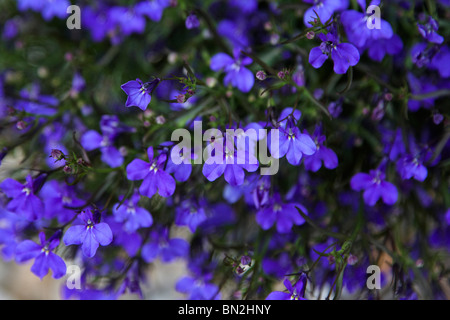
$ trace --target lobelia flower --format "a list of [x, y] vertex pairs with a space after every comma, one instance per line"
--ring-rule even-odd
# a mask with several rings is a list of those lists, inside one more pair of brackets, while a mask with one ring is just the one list
[[399, 172], [402, 179], [406, 180], [414, 177], [415, 180], [420, 181], [424, 181], [427, 176], [428, 172], [426, 167], [424, 166], [420, 156], [413, 156], [409, 154], [405, 155], [397, 161], [397, 169]]
[[17, 101], [14, 107], [18, 110], [22, 110], [35, 115], [52, 116], [56, 114], [57, 112], [56, 106], [58, 105], [59, 101], [58, 99], [50, 95], [44, 95], [40, 93], [40, 86], [34, 82], [30, 87], [26, 89], [22, 89], [20, 92], [20, 97], [23, 98]]
[[144, 260], [148, 263], [153, 262], [158, 256], [163, 263], [169, 263], [173, 261], [178, 258], [184, 258], [188, 256], [189, 252], [189, 243], [183, 239], [179, 238], [169, 238], [169, 232], [167, 228], [159, 228], [158, 230], [154, 231], [150, 234], [150, 238], [148, 242], [142, 247], [141, 255]]
[[[130, 233], [134, 232], [140, 228], [149, 227], [153, 224], [153, 219], [151, 215], [147, 210], [137, 205], [140, 199], [139, 193], [135, 192], [130, 199], [125, 200], [119, 208], [119, 203], [116, 203], [113, 207], [113, 213], [115, 221], [118, 222], [124, 223], [124, 230]], [[120, 196], [119, 199], [121, 202], [124, 196]]]
[[86, 27], [89, 31], [94, 42], [99, 42], [105, 39], [107, 36], [112, 34], [115, 27], [114, 23], [112, 23], [112, 20], [109, 16], [109, 12], [112, 8], [105, 6], [101, 4], [98, 4], [98, 8], [94, 8], [90, 6], [85, 6], [81, 12], [81, 19], [83, 23], [83, 28]]
[[62, 18], [66, 18], [67, 16], [66, 10], [70, 5], [69, 1], [65, 0], [57, 0], [59, 1], [51, 0], [18, 0], [18, 10], [23, 11], [29, 9], [36, 11], [40, 11], [43, 18], [47, 21], [54, 17]]
[[301, 132], [297, 126], [297, 123], [301, 116], [301, 112], [298, 110], [293, 111], [293, 108], [285, 108], [282, 112], [278, 120], [279, 125], [278, 142], [272, 140], [274, 139], [272, 129], [268, 135], [268, 146], [272, 156], [278, 159], [286, 155], [286, 159], [291, 165], [299, 165], [303, 155], [313, 155], [316, 151], [316, 145], [309, 135]]
[[147, 107], [151, 100], [151, 95], [153, 91], [156, 87], [161, 81], [159, 78], [155, 78], [155, 79], [149, 82], [143, 83], [140, 79], [136, 78], [138, 79], [129, 81], [121, 86], [122, 89], [128, 96], [125, 107], [135, 106], [139, 107], [141, 110], [146, 111]]
[[434, 20], [430, 15], [427, 20], [424, 24], [417, 23], [418, 30], [422, 37], [428, 41], [432, 43], [440, 44], [444, 42], [444, 38], [436, 32], [437, 31], [439, 26], [437, 22], [438, 21]]
[[180, 203], [177, 207], [175, 213], [175, 224], [179, 226], [188, 226], [191, 232], [194, 233], [199, 225], [204, 222], [207, 218], [205, 211], [203, 207], [206, 203], [204, 200], [196, 201], [188, 199], [190, 200], [185, 200]]
[[239, 149], [241, 139], [236, 139], [238, 143], [235, 143], [235, 137], [225, 133], [226, 137], [222, 137], [221, 132], [217, 130], [215, 138], [206, 148], [206, 149], [212, 157], [207, 158], [203, 166], [202, 171], [203, 175], [210, 181], [214, 181], [223, 174], [226, 182], [227, 182], [232, 186], [238, 186], [243, 184], [245, 179], [245, 173], [244, 169], [249, 172], [255, 172], [259, 166], [258, 161], [254, 155], [247, 149]]
[[210, 67], [213, 71], [217, 71], [224, 70], [226, 74], [224, 78], [224, 85], [229, 85], [230, 83], [232, 87], [237, 87], [240, 91], [245, 92], [249, 92], [253, 86], [254, 82], [254, 77], [252, 72], [243, 66], [248, 65], [252, 63], [252, 59], [248, 57], [240, 58], [238, 50], [235, 50], [234, 57], [232, 57], [225, 53], [219, 53], [215, 55], [211, 58]]
[[112, 23], [118, 25], [123, 35], [128, 36], [133, 33], [137, 33], [139, 34], [144, 32], [146, 24], [145, 18], [141, 12], [137, 10], [133, 7], [123, 7], [117, 6], [110, 9], [109, 13], [109, 17]]
[[150, 198], [157, 192], [164, 197], [169, 197], [174, 193], [176, 185], [174, 178], [164, 170], [164, 164], [167, 158], [167, 154], [162, 154], [157, 157], [154, 157], [153, 147], [149, 147], [147, 151], [149, 162], [146, 162], [140, 159], [135, 159], [126, 167], [127, 177], [130, 180], [143, 180], [143, 181], [139, 189], [140, 194]]
[[402, 179], [405, 180], [415, 177], [413, 178], [418, 181], [423, 181], [426, 179], [428, 172], [427, 168], [423, 164], [431, 158], [432, 154], [428, 148], [419, 149], [414, 140], [410, 138], [409, 146], [410, 154], [405, 152], [401, 158], [397, 162], [397, 169]]
[[304, 14], [303, 19], [304, 19], [304, 23], [308, 28], [313, 26], [310, 22], [315, 20], [318, 16], [324, 25], [332, 16], [334, 12], [341, 11], [347, 9], [349, 4], [349, 0], [302, 0], [306, 3], [313, 4], [313, 6], [307, 9]]
[[385, 173], [378, 169], [370, 170], [369, 174], [365, 173], [358, 173], [353, 176], [350, 182], [351, 188], [356, 191], [360, 191], [364, 190], [363, 197], [366, 204], [370, 206], [374, 206], [377, 201], [381, 198], [385, 204], [390, 205], [395, 204], [398, 198], [398, 192], [396, 187], [392, 183], [385, 181]]
[[297, 206], [303, 213], [307, 214], [307, 210], [303, 205], [296, 203], [283, 203], [281, 200], [281, 196], [277, 193], [275, 193], [272, 200], [270, 204], [266, 206], [259, 209], [256, 214], [256, 222], [260, 225], [263, 230], [269, 230], [276, 222], [276, 228], [279, 233], [288, 233], [291, 229], [293, 225], [300, 225], [304, 223], [303, 217], [301, 216], [296, 208]]
[[112, 242], [113, 236], [111, 229], [108, 224], [104, 222], [100, 222], [101, 214], [96, 208], [93, 213], [90, 209], [85, 210], [80, 213], [81, 220], [85, 223], [77, 225], [73, 225], [65, 232], [63, 239], [65, 245], [81, 245], [82, 252], [87, 257], [92, 258], [96, 253], [99, 245], [106, 246]]
[[450, 47], [448, 46], [440, 46], [439, 50], [436, 53], [433, 57], [429, 66], [430, 69], [437, 70], [443, 79], [444, 78], [449, 78], [450, 76]]
[[[424, 76], [420, 78], [415, 77], [412, 73], [407, 73], [407, 78], [411, 93], [416, 94], [424, 94], [432, 92], [438, 90], [437, 86], [433, 83], [431, 79]], [[429, 98], [420, 100], [408, 99], [408, 110], [414, 112], [418, 111], [422, 107], [426, 109], [430, 109], [430, 108], [434, 107], [435, 102], [435, 98]]]
[[35, 260], [30, 270], [41, 279], [47, 275], [50, 269], [53, 273], [52, 276], [56, 279], [60, 278], [66, 275], [66, 265], [63, 259], [54, 253], [52, 251], [60, 244], [60, 234], [56, 234], [47, 241], [46, 242], [45, 235], [42, 231], [39, 235], [41, 245], [38, 244], [30, 240], [26, 240], [18, 244], [16, 248], [16, 262], [21, 263], [34, 258]]
[[317, 151], [312, 155], [304, 157], [304, 164], [306, 169], [314, 172], [318, 171], [321, 167], [323, 161], [323, 165], [328, 169], [335, 169], [338, 165], [338, 159], [334, 151], [328, 148], [323, 145], [326, 139], [325, 135], [321, 135], [321, 125], [317, 125], [315, 130], [313, 134], [313, 138], [317, 148]]
[[307, 276], [303, 273], [293, 286], [287, 277], [283, 283], [288, 291], [289, 292], [275, 291], [269, 294], [266, 298], [266, 300], [308, 300], [304, 298], [306, 290], [307, 280]]
[[11, 199], [6, 207], [6, 209], [11, 211], [31, 221], [35, 220], [42, 216], [44, 212], [44, 206], [42, 200], [34, 194], [35, 190], [33, 184], [33, 180], [31, 176], [26, 176], [26, 182], [24, 185], [13, 179], [9, 178], [5, 179], [0, 185], [0, 189]]
[[196, 15], [192, 13], [186, 18], [185, 25], [187, 29], [194, 29], [199, 27], [200, 25], [200, 23]]
[[135, 10], [140, 13], [147, 16], [147, 17], [153, 21], [157, 22], [161, 20], [164, 11], [170, 4], [170, 0], [145, 0], [147, 1], [142, 1], [136, 4], [135, 6]]
[[[89, 130], [83, 134], [80, 141], [83, 147], [87, 151], [91, 151], [100, 148], [102, 161], [106, 163], [113, 168], [121, 166], [123, 163], [124, 158], [118, 149], [113, 146], [112, 143], [118, 131], [114, 131], [114, 128], [102, 125], [101, 127], [102, 135], [94, 130]], [[106, 116], [102, 116], [102, 121]]]
[[358, 49], [353, 45], [349, 43], [341, 43], [336, 33], [334, 32], [330, 32], [327, 34], [319, 34], [318, 37], [322, 41], [321, 46], [311, 49], [309, 56], [309, 63], [315, 68], [320, 68], [323, 64], [330, 56], [334, 63], [334, 72], [338, 74], [345, 74], [350, 66], [355, 66], [359, 62], [360, 56]]
[[214, 284], [205, 282], [189, 276], [181, 277], [177, 282], [175, 286], [176, 291], [189, 295], [187, 299], [190, 300], [220, 300], [221, 298], [220, 290], [218, 286]]
[[394, 34], [391, 38], [388, 39], [384, 38], [380, 38], [373, 41], [368, 46], [368, 54], [371, 59], [375, 61], [381, 62], [386, 54], [391, 55], [395, 55], [400, 54], [403, 48], [403, 43], [401, 39], [398, 35]]
[[[174, 178], [178, 181], [183, 182], [187, 181], [191, 174], [192, 170], [192, 166], [191, 159], [196, 159], [196, 154], [192, 152], [190, 155], [184, 154], [183, 148], [180, 148], [178, 145], [174, 145], [171, 150], [170, 155], [168, 159], [165, 171], [168, 173], [173, 174]], [[172, 153], [180, 158], [178, 160], [182, 162], [178, 164], [173, 163]]]
[[[367, 25], [367, 21], [372, 15], [372, 13], [366, 13], [366, 1], [363, 0], [358, 2], [364, 13], [353, 10], [347, 10], [341, 13], [341, 21], [344, 27], [348, 40], [358, 48], [363, 48], [372, 45], [374, 40], [383, 39], [390, 39], [393, 35], [393, 31], [391, 25], [383, 19], [379, 20], [380, 25], [380, 29], [374, 28], [370, 29]], [[370, 5], [379, 5], [380, 0], [371, 1]], [[371, 22], [375, 22], [375, 18], [374, 20]]]
[[64, 224], [69, 221], [74, 217], [75, 213], [73, 209], [66, 208], [66, 206], [73, 207], [83, 206], [84, 202], [76, 196], [75, 187], [67, 185], [56, 180], [52, 180], [46, 182], [40, 191], [40, 195], [43, 199], [45, 210], [43, 214], [43, 217], [50, 219], [56, 218], [59, 222]]

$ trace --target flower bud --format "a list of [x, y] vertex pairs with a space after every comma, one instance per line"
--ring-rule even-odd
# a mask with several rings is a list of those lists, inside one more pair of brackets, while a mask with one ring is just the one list
[[185, 96], [184, 94], [180, 94], [176, 96], [177, 103], [184, 103], [185, 101]]
[[156, 123], [161, 125], [165, 123], [166, 122], [166, 118], [165, 120], [164, 116], [160, 115], [161, 116], [157, 116], [156, 119], [155, 117]]
[[50, 157], [51, 157], [57, 161], [64, 159], [65, 156], [64, 155], [62, 151], [58, 149], [52, 149], [51, 152]]
[[309, 31], [308, 33], [307, 31], [306, 38], [310, 40], [314, 39], [315, 35], [316, 34], [312, 31]]
[[261, 70], [256, 73], [256, 78], [261, 81], [265, 80], [267, 76], [265, 72]]

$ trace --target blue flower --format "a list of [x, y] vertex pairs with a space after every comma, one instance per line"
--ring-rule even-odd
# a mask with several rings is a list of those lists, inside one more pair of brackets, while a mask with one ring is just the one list
[[11, 211], [29, 220], [35, 220], [42, 216], [44, 212], [44, 206], [42, 201], [34, 193], [33, 181], [31, 176], [26, 176], [26, 184], [22, 184], [15, 180], [10, 178], [5, 179], [0, 185], [0, 189], [11, 199], [6, 208]]
[[82, 252], [85, 256], [90, 258], [95, 255], [99, 245], [106, 246], [112, 242], [113, 236], [111, 229], [108, 224], [104, 222], [100, 222], [100, 213], [96, 209], [93, 214], [91, 210], [89, 209], [80, 213], [81, 217], [84, 223], [78, 225], [74, 225], [69, 228], [64, 235], [63, 240], [66, 245], [81, 245]]
[[279, 233], [288, 233], [291, 229], [293, 225], [300, 225], [304, 223], [304, 220], [297, 210], [296, 207], [303, 211], [303, 213], [307, 214], [306, 208], [300, 204], [296, 203], [283, 203], [279, 194], [277, 193], [273, 196], [273, 200], [270, 204], [260, 208], [256, 214], [256, 220], [263, 230], [270, 229], [276, 222], [276, 228]]
[[301, 116], [301, 112], [298, 110], [293, 111], [293, 108], [285, 108], [281, 114], [278, 121], [280, 124], [278, 136], [278, 143], [275, 141], [271, 141], [274, 139], [272, 129], [268, 135], [268, 146], [272, 156], [277, 159], [278, 159], [286, 155], [287, 160], [291, 165], [299, 165], [303, 155], [313, 155], [316, 151], [316, 145], [309, 135], [306, 133], [302, 133], [297, 126], [297, 122]]
[[259, 166], [257, 158], [250, 152], [246, 149], [240, 149], [236, 148], [236, 144], [239, 147], [239, 140], [235, 144], [234, 142], [235, 138], [230, 135], [226, 134], [226, 138], [218, 137], [210, 144], [207, 147], [211, 152], [212, 157], [207, 159], [204, 164], [202, 170], [203, 175], [210, 181], [214, 181], [221, 176], [224, 175], [225, 180], [232, 186], [238, 186], [244, 184], [245, 174], [244, 169], [249, 172], [253, 172], [257, 170]]
[[18, 244], [16, 248], [16, 262], [21, 263], [34, 258], [35, 260], [30, 270], [41, 279], [48, 274], [49, 269], [51, 269], [53, 273], [53, 278], [57, 279], [66, 275], [66, 265], [63, 259], [54, 253], [52, 251], [59, 245], [60, 241], [58, 236], [51, 237], [47, 242], [44, 234], [42, 231], [39, 235], [41, 245], [38, 244], [30, 240], [26, 240]]
[[353, 45], [349, 43], [340, 43], [338, 37], [331, 32], [325, 35], [320, 33], [319, 38], [323, 41], [319, 47], [311, 49], [309, 57], [309, 63], [315, 68], [320, 68], [323, 64], [330, 56], [334, 63], [334, 72], [338, 74], [345, 74], [350, 66], [355, 66], [359, 62], [360, 56], [358, 49]]
[[139, 79], [129, 81], [121, 86], [122, 89], [128, 96], [125, 107], [135, 106], [139, 107], [143, 111], [147, 109], [147, 107], [151, 100], [151, 94], [156, 87], [161, 81], [159, 78], [155, 78], [155, 79], [149, 82], [144, 83]]
[[[349, 41], [357, 47], [361, 48], [372, 45], [374, 40], [383, 39], [390, 39], [394, 34], [391, 26], [387, 21], [380, 19], [380, 29], [374, 28], [370, 29], [367, 25], [367, 21], [372, 14], [363, 13], [353, 10], [347, 10], [341, 13], [341, 21], [343, 25]], [[359, 3], [363, 11], [366, 11], [364, 0], [363, 3]], [[372, 0], [371, 5], [377, 2]]]
[[205, 211], [203, 207], [205, 205], [205, 201], [201, 200], [198, 203], [192, 200], [183, 200], [180, 204], [176, 209], [175, 218], [175, 224], [179, 226], [188, 226], [191, 232], [194, 233], [199, 225], [204, 222], [207, 218]]
[[186, 19], [185, 24], [187, 29], [194, 29], [199, 27], [200, 25], [200, 23], [196, 15], [194, 14], [190, 14]]
[[308, 300], [304, 298], [306, 289], [307, 281], [307, 276], [303, 273], [293, 286], [287, 277], [283, 283], [288, 291], [289, 292], [275, 291], [270, 293], [266, 298], [266, 300]]
[[135, 5], [135, 10], [140, 13], [147, 16], [153, 21], [160, 21], [164, 12], [165, 8], [169, 6], [170, 2], [169, 0], [145, 0], [147, 1], [142, 1]]
[[252, 72], [243, 66], [248, 65], [252, 63], [252, 59], [248, 57], [240, 58], [237, 49], [233, 57], [232, 57], [225, 53], [219, 53], [215, 55], [211, 58], [210, 67], [213, 71], [217, 71], [224, 70], [226, 74], [224, 80], [224, 85], [228, 86], [227, 85], [231, 84], [231, 86], [236, 87], [243, 92], [249, 92], [254, 84], [254, 76]]
[[323, 165], [328, 169], [335, 169], [338, 165], [338, 159], [334, 151], [324, 146], [325, 136], [321, 134], [321, 127], [322, 126], [318, 125], [313, 135], [314, 140], [317, 148], [317, 151], [312, 155], [304, 157], [304, 164], [306, 169], [314, 172], [318, 171], [321, 167], [323, 161]]
[[102, 154], [101, 159], [106, 163], [112, 168], [122, 166], [124, 158], [117, 148], [115, 148], [112, 144], [115, 137], [120, 130], [118, 126], [114, 127], [103, 124], [111, 117], [104, 115], [102, 118], [101, 131], [102, 129], [102, 135], [94, 130], [90, 130], [84, 133], [81, 139], [81, 143], [84, 149], [91, 151], [100, 148]]
[[[143, 208], [138, 206], [138, 204], [140, 197], [138, 193], [134, 193], [130, 199], [125, 200], [119, 208], [119, 203], [116, 203], [113, 207], [113, 213], [115, 221], [118, 222], [124, 223], [124, 230], [130, 233], [134, 232], [140, 228], [149, 227], [153, 224], [153, 219], [151, 215], [147, 210]], [[122, 195], [119, 200], [122, 200]]]
[[169, 263], [173, 261], [178, 258], [185, 258], [189, 253], [189, 243], [183, 239], [179, 238], [169, 238], [168, 229], [166, 228], [160, 228], [156, 231], [153, 231], [150, 235], [150, 239], [142, 248], [141, 254], [144, 261], [148, 263], [153, 262], [158, 256], [163, 263]]
[[150, 198], [157, 192], [164, 197], [169, 197], [174, 193], [176, 186], [174, 178], [163, 169], [167, 158], [167, 154], [162, 154], [154, 158], [153, 147], [149, 147], [147, 151], [148, 158], [150, 162], [146, 162], [140, 159], [135, 159], [126, 167], [127, 176], [129, 180], [143, 180], [143, 181], [139, 189], [140, 194]]
[[337, 11], [341, 11], [347, 9], [349, 2], [348, 0], [304, 0], [303, 2], [309, 3], [314, 5], [306, 10], [304, 14], [304, 24], [308, 27], [312, 27], [310, 21], [315, 21], [313, 20], [317, 18], [317, 14], [320, 19], [320, 21], [324, 24], [332, 17], [333, 13]]
[[432, 43], [440, 44], [444, 42], [444, 38], [435, 31], [437, 31], [439, 26], [438, 25], [437, 21], [435, 20], [430, 16], [429, 16], [427, 21], [423, 24], [418, 23], [417, 26], [418, 26], [418, 30], [422, 37], [428, 41]]
[[369, 174], [365, 173], [358, 173], [351, 178], [350, 184], [352, 189], [356, 191], [360, 191], [364, 190], [363, 197], [366, 204], [370, 206], [374, 206], [377, 201], [381, 198], [385, 204], [390, 205], [395, 204], [398, 198], [398, 192], [396, 187], [392, 183], [385, 181], [385, 174], [379, 169], [374, 170], [370, 170]]

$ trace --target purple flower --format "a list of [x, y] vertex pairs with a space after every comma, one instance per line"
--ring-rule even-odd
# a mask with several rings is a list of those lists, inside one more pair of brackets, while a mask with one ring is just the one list
[[42, 216], [44, 212], [44, 206], [40, 198], [39, 198], [34, 194], [35, 190], [33, 186], [33, 181], [31, 176], [26, 176], [26, 184], [22, 184], [15, 180], [10, 178], [5, 179], [0, 185], [0, 189], [11, 199], [6, 208], [11, 211], [29, 220], [35, 220]]
[[63, 259], [54, 253], [52, 252], [60, 243], [59, 237], [55, 236], [46, 241], [45, 235], [42, 231], [39, 235], [41, 245], [38, 244], [30, 240], [26, 240], [18, 244], [16, 248], [16, 262], [21, 263], [34, 258], [35, 260], [30, 270], [41, 279], [48, 274], [49, 268], [53, 272], [52, 276], [56, 279], [60, 278], [66, 275], [66, 265]]
[[48, 219], [56, 218], [61, 223], [66, 223], [75, 216], [75, 210], [66, 208], [66, 206], [73, 207], [78, 207], [83, 205], [84, 201], [78, 199], [75, 192], [75, 188], [73, 186], [69, 186], [56, 180], [52, 180], [45, 183], [40, 192], [41, 197], [44, 199], [45, 210], [44, 217]]
[[[134, 232], [140, 228], [149, 227], [153, 224], [153, 219], [151, 215], [147, 210], [143, 208], [138, 206], [138, 204], [140, 197], [138, 193], [134, 193], [130, 199], [125, 200], [119, 208], [119, 203], [116, 203], [113, 207], [113, 213], [115, 221], [118, 222], [124, 223], [124, 230], [130, 233]], [[122, 201], [123, 197], [122, 195], [118, 200]]]
[[338, 165], [338, 159], [334, 151], [328, 148], [323, 145], [326, 139], [325, 135], [321, 135], [321, 126], [317, 126], [315, 131], [313, 135], [313, 138], [317, 148], [317, 151], [312, 155], [304, 157], [304, 164], [306, 169], [314, 172], [318, 171], [321, 167], [323, 161], [323, 165], [328, 169], [335, 169]]
[[169, 238], [169, 236], [167, 228], [162, 228], [157, 231], [153, 231], [150, 236], [150, 239], [142, 248], [141, 254], [143, 259], [148, 263], [153, 261], [159, 257], [163, 263], [168, 263], [172, 262], [178, 258], [182, 258], [186, 257], [189, 253], [189, 243], [183, 239], [179, 238]]
[[272, 129], [268, 135], [268, 146], [272, 156], [278, 159], [286, 155], [287, 160], [291, 165], [299, 165], [303, 155], [313, 155], [316, 151], [316, 145], [309, 135], [301, 132], [297, 126], [297, 121], [301, 118], [301, 113], [298, 109], [293, 112], [293, 108], [285, 108], [281, 114], [278, 121], [280, 124], [278, 135], [278, 145], [275, 141], [271, 141], [274, 139]]
[[320, 21], [324, 24], [332, 17], [333, 13], [337, 11], [341, 11], [347, 9], [349, 2], [348, 0], [305, 0], [302, 2], [313, 4], [313, 6], [307, 9], [304, 15], [304, 24], [308, 27], [312, 27], [310, 21], [315, 21], [313, 20], [317, 18], [317, 14], [320, 19]]
[[129, 180], [143, 180], [143, 181], [139, 189], [140, 194], [150, 198], [157, 192], [164, 197], [169, 197], [174, 193], [176, 185], [174, 178], [164, 170], [164, 164], [167, 158], [167, 154], [162, 154], [154, 158], [153, 147], [149, 147], [147, 151], [149, 162], [146, 162], [140, 159], [133, 160], [126, 168], [127, 176]]
[[279, 194], [277, 192], [273, 197], [271, 204], [259, 209], [256, 215], [256, 220], [259, 225], [265, 230], [270, 229], [276, 222], [276, 228], [279, 233], [288, 233], [291, 229], [293, 225], [300, 225], [304, 223], [304, 219], [299, 213], [296, 208], [297, 206], [303, 213], [307, 214], [306, 208], [300, 204], [296, 203], [283, 203]]
[[85, 256], [90, 258], [95, 255], [99, 245], [106, 246], [112, 242], [113, 236], [111, 229], [108, 224], [104, 222], [100, 222], [100, 212], [94, 209], [94, 213], [89, 209], [81, 212], [80, 216], [84, 223], [79, 225], [74, 225], [69, 228], [64, 235], [63, 240], [66, 245], [81, 245], [82, 251]]
[[40, 92], [40, 86], [34, 82], [28, 89], [21, 89], [20, 94], [21, 99], [17, 101], [14, 107], [18, 110], [22, 110], [32, 114], [38, 115], [51, 116], [55, 115], [57, 112], [56, 106], [58, 105], [59, 101], [58, 99], [50, 95], [42, 95]]
[[44, 19], [48, 21], [54, 17], [56, 17], [62, 19], [67, 17], [67, 13], [66, 11], [69, 6], [70, 6], [70, 2], [66, 0], [60, 0], [56, 1], [52, 0], [43, 0], [44, 3], [41, 10], [42, 16]]
[[[432, 80], [430, 78], [423, 76], [420, 78], [415, 77], [412, 73], [407, 73], [407, 79], [410, 87], [411, 93], [416, 94], [424, 94], [432, 92], [438, 90], [437, 86], [433, 84]], [[429, 98], [420, 100], [408, 99], [408, 109], [413, 112], [417, 111], [422, 107], [428, 109], [432, 108], [434, 106], [435, 98]]]
[[[179, 145], [174, 145], [171, 150], [171, 154], [168, 158], [166, 169], [166, 173], [172, 173], [177, 181], [183, 182], [187, 181], [190, 176], [192, 171], [192, 167], [191, 160], [197, 157], [192, 151], [190, 155], [186, 154], [185, 156], [183, 149], [178, 146]], [[172, 154], [176, 155], [182, 163], [177, 164], [173, 163]]]
[[[393, 31], [391, 25], [383, 19], [380, 19], [380, 29], [374, 28], [370, 29], [367, 25], [367, 20], [373, 15], [370, 13], [363, 13], [353, 10], [347, 10], [341, 13], [341, 21], [343, 25], [349, 41], [359, 48], [372, 45], [373, 41], [384, 38], [385, 39], [390, 39], [393, 35]], [[364, 0], [364, 3], [360, 3], [361, 8], [365, 12], [366, 8], [362, 5], [366, 3]], [[377, 1], [372, 1], [371, 4], [372, 4]]]
[[200, 25], [200, 23], [196, 15], [194, 14], [190, 14], [186, 19], [185, 24], [187, 29], [191, 29], [198, 28]]
[[246, 149], [242, 149], [238, 150], [240, 139], [237, 139], [237, 145], [234, 141], [236, 137], [226, 134], [226, 138], [223, 138], [220, 133], [220, 137], [215, 137], [215, 140], [206, 147], [212, 156], [205, 161], [202, 171], [203, 175], [210, 181], [214, 181], [223, 174], [225, 179], [230, 185], [235, 186], [241, 185], [244, 183], [245, 175], [244, 169], [249, 172], [255, 172], [258, 168], [258, 161], [255, 156]]
[[349, 43], [340, 43], [337, 36], [332, 33], [325, 35], [320, 33], [319, 38], [323, 41], [319, 47], [311, 49], [309, 57], [309, 63], [315, 68], [320, 68], [327, 59], [331, 56], [334, 63], [334, 72], [338, 74], [345, 74], [350, 66], [355, 66], [359, 62], [360, 56], [358, 49], [353, 45]]
[[[101, 159], [106, 163], [112, 168], [121, 166], [123, 163], [123, 157], [119, 150], [112, 145], [112, 143], [116, 135], [119, 130], [115, 131], [113, 127], [102, 125], [101, 124], [101, 128], [103, 135], [100, 135], [96, 130], [90, 130], [85, 132], [81, 138], [81, 144], [87, 151], [91, 151], [95, 149], [100, 148], [102, 154]], [[102, 121], [105, 121], [105, 117], [109, 116], [102, 116]]]
[[360, 191], [364, 190], [363, 197], [366, 204], [370, 206], [374, 206], [377, 201], [381, 198], [385, 204], [390, 205], [395, 204], [398, 198], [398, 192], [396, 187], [392, 183], [385, 181], [385, 174], [379, 169], [374, 170], [370, 170], [369, 174], [365, 173], [358, 173], [351, 178], [350, 184], [352, 189], [356, 191]]
[[151, 94], [156, 87], [161, 81], [159, 78], [155, 78], [155, 79], [149, 82], [144, 83], [139, 79], [129, 81], [121, 86], [122, 89], [128, 96], [125, 107], [135, 106], [139, 107], [143, 111], [147, 109], [147, 107], [151, 100]]
[[226, 74], [224, 80], [224, 85], [227, 85], [231, 84], [231, 86], [236, 87], [243, 92], [249, 92], [253, 86], [254, 82], [254, 77], [252, 72], [243, 66], [248, 65], [252, 63], [252, 59], [248, 57], [240, 58], [238, 53], [236, 49], [234, 58], [225, 53], [219, 53], [215, 55], [211, 58], [210, 67], [213, 71], [217, 71], [224, 70]]
[[393, 55], [397, 55], [402, 51], [403, 47], [403, 43], [401, 39], [398, 35], [394, 34], [391, 38], [387, 39], [385, 38], [380, 38], [372, 41], [368, 47], [368, 54], [371, 59], [376, 61], [381, 62], [386, 54]]
[[288, 292], [275, 291], [270, 293], [266, 298], [266, 300], [308, 300], [304, 298], [307, 284], [307, 279], [306, 275], [302, 274], [293, 286], [287, 277], [283, 283], [288, 291]]
[[121, 7], [117, 6], [112, 8], [109, 12], [109, 17], [114, 24], [119, 25], [123, 35], [127, 36], [133, 33], [141, 33], [145, 30], [146, 22], [145, 17], [139, 11], [132, 7]]
[[418, 30], [422, 37], [428, 41], [432, 43], [440, 44], [443, 43], [444, 39], [441, 35], [437, 34], [438, 26], [438, 24], [436, 20], [435, 20], [430, 16], [429, 16], [427, 21], [423, 24], [418, 23], [417, 26], [418, 26]]
[[5, 22], [2, 35], [3, 38], [9, 40], [15, 38], [18, 33], [18, 28], [20, 24], [20, 20], [13, 18], [14, 19], [10, 19]]
[[186, 276], [178, 280], [174, 288], [179, 292], [189, 294], [188, 299], [191, 300], [221, 300], [220, 290], [218, 286], [214, 284], [204, 282], [194, 278]]
[[153, 21], [159, 22], [161, 19], [165, 8], [169, 6], [170, 2], [169, 0], [145, 0], [147, 1], [142, 1], [135, 5], [135, 11], [136, 11], [144, 15], [145, 15]]
[[63, 18], [67, 17], [66, 9], [70, 5], [69, 1], [65, 0], [60, 0], [56, 1], [52, 0], [18, 0], [18, 9], [22, 11], [30, 9], [34, 11], [40, 11], [43, 18], [47, 21], [54, 17]]
[[446, 78], [450, 77], [450, 50], [449, 46], [441, 46], [439, 50], [434, 56], [429, 67], [433, 69], [438, 71], [441, 76], [441, 77]]
[[204, 222], [207, 218], [205, 211], [203, 207], [206, 204], [204, 200], [198, 202], [198, 203], [192, 200], [184, 200], [177, 206], [175, 216], [175, 224], [179, 226], [188, 226], [191, 232], [194, 233], [199, 225]]

